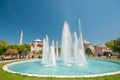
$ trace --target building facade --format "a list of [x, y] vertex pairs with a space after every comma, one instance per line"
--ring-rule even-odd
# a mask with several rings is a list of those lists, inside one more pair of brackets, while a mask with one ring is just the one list
[[31, 51], [37, 51], [42, 50], [43, 46], [43, 42], [39, 39], [36, 39], [32, 42], [31, 47]]
[[104, 52], [112, 52], [112, 50], [105, 45], [101, 44], [97, 46], [95, 50], [95, 53], [98, 54], [102, 54], [102, 56]]

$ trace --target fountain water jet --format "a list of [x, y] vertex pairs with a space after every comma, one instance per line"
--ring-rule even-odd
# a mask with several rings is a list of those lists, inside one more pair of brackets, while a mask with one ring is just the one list
[[56, 60], [59, 60], [59, 55], [58, 46], [58, 42], [56, 40]]
[[47, 59], [46, 46], [46, 42], [44, 38], [43, 41], [43, 49], [42, 60], [42, 64], [47, 64]]
[[[80, 65], [85, 65], [86, 63], [85, 53], [83, 43], [82, 34], [80, 31], [80, 37], [78, 37], [76, 31], [74, 34], [74, 38], [72, 38], [68, 23], [65, 21], [62, 34], [62, 38], [61, 49], [61, 58], [60, 56], [61, 61], [65, 64], [63, 65], [70, 66], [74, 63], [74, 64], [79, 66]], [[56, 60], [58, 60], [58, 42], [56, 42], [56, 52], [55, 54], [54, 41], [52, 41], [52, 45], [49, 50], [49, 41], [48, 36], [45, 37], [47, 38], [43, 40], [43, 56], [42, 60], [43, 64], [44, 64], [55, 66], [56, 64]], [[79, 23], [79, 27], [81, 27], [80, 25], [80, 21]]]
[[80, 57], [81, 65], [83, 65], [87, 63], [85, 55], [85, 51], [83, 43], [82, 32], [80, 19], [79, 18], [78, 23], [80, 31], [80, 36], [79, 40], [80, 52], [81, 53], [80, 55], [81, 59]]
[[55, 53], [54, 42], [55, 41], [52, 41], [52, 46], [50, 47], [49, 60], [49, 65], [53, 66], [57, 66], [56, 65]]
[[62, 34], [62, 38], [61, 51], [61, 58], [64, 64], [66, 65], [70, 65], [72, 56], [71, 55], [72, 50], [71, 52], [72, 49], [72, 40], [70, 31], [69, 26], [66, 21], [65, 21]]
[[74, 51], [74, 60], [76, 64], [79, 64], [80, 62], [79, 57], [80, 59], [79, 54], [80, 54], [79, 51], [78, 42], [78, 38], [76, 32], [74, 34], [74, 45], [73, 43], [74, 47], [73, 45], [74, 49], [73, 47]]

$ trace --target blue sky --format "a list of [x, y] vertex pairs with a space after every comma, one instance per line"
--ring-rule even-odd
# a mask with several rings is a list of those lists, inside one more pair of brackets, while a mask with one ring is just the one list
[[79, 33], [78, 22], [79, 17], [81, 20], [83, 36], [83, 38], [89, 41], [93, 44], [99, 44], [104, 43], [109, 40], [115, 39], [119, 37], [120, 37], [120, 0], [0, 0], [0, 39], [4, 39], [9, 41], [9, 43], [14, 44], [20, 43], [19, 42], [20, 31], [23, 29], [24, 32], [23, 43], [29, 43], [35, 39], [38, 38], [42, 40], [45, 36], [47, 33], [51, 41], [53, 38], [56, 42], [56, 39], [60, 44], [61, 39], [61, 35], [63, 27], [64, 22], [66, 19], [68, 23], [69, 23], [72, 34], [75, 30], [78, 34]]

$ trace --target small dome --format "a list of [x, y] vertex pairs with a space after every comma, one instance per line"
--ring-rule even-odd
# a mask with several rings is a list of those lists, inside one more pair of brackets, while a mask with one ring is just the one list
[[33, 41], [38, 42], [43, 42], [39, 39], [36, 39]]
[[86, 44], [90, 44], [90, 42], [86, 40], [84, 40], [83, 43]]
[[97, 46], [100, 47], [105, 48], [107, 46], [103, 44]]

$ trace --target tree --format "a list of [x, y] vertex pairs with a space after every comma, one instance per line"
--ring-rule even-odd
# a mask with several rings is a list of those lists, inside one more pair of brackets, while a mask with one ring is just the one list
[[26, 56], [29, 52], [24, 46], [23, 50], [22, 55]]
[[8, 41], [6, 40], [0, 40], [0, 45], [4, 46], [8, 46]]
[[8, 50], [9, 48], [14, 49], [18, 49], [18, 46], [20, 45], [15, 45], [17, 44], [13, 45], [8, 45]]
[[120, 46], [120, 37], [116, 40], [118, 46], [119, 44]]
[[7, 46], [4, 46], [0, 45], [0, 55], [2, 55], [6, 52], [7, 48]]
[[115, 42], [115, 40], [111, 40], [105, 43], [105, 45], [111, 49], [114, 50]]
[[29, 44], [25, 44], [23, 45], [18, 45], [18, 47], [17, 47], [20, 54], [23, 53], [27, 54], [27, 52], [28, 54], [31, 49], [31, 46]]
[[114, 52], [116, 52], [120, 53], [120, 45], [115, 45], [114, 48]]
[[8, 44], [8, 41], [4, 40], [0, 40], [0, 55], [2, 55], [6, 52]]
[[106, 46], [110, 48], [111, 50], [112, 48], [112, 51], [120, 53], [120, 38], [119, 38], [115, 40], [111, 40], [107, 42], [106, 41]]
[[20, 58], [24, 57], [29, 53], [31, 49], [31, 45], [29, 44], [25, 44], [23, 45], [19, 45], [15, 47], [18, 49], [19, 56]]
[[24, 45], [18, 45], [17, 49], [18, 49], [19, 58], [22, 58], [24, 56], [24, 52], [25, 50], [23, 46]]
[[38, 58], [40, 58], [42, 57], [42, 50], [40, 50], [37, 52]]
[[42, 55], [42, 50], [40, 50], [36, 53]]
[[86, 48], [85, 53], [89, 56], [93, 54], [90, 48]]
[[9, 49], [4, 53], [7, 55], [17, 55], [18, 54], [18, 50], [16, 49]]
[[9, 49], [11, 48], [7, 49], [8, 50], [4, 53], [6, 54], [4, 55], [11, 56], [11, 59], [16, 57], [18, 53], [18, 50], [16, 49]]
[[109, 57], [109, 55], [112, 55], [111, 52], [104, 52], [103, 54], [104, 56]]
[[92, 46], [96, 49], [98, 45], [97, 45]]
[[24, 44], [23, 47], [27, 49], [29, 52], [31, 49], [31, 45], [29, 44]]

